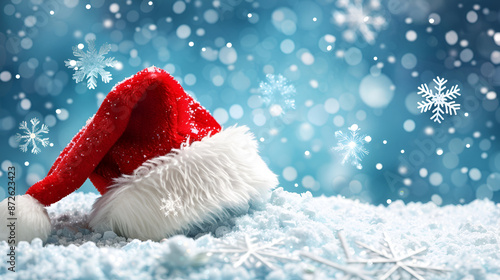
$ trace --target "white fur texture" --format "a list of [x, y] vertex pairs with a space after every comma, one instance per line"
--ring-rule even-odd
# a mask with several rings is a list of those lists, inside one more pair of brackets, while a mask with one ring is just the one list
[[[131, 238], [159, 241], [163, 238], [187, 231], [194, 226], [200, 226], [217, 218], [226, 218], [230, 211], [239, 211], [247, 209], [250, 199], [261, 198], [278, 184], [277, 176], [270, 170], [258, 154], [257, 143], [247, 126], [228, 128], [212, 136], [208, 136], [200, 141], [193, 142], [190, 146], [185, 144], [179, 149], [172, 150], [169, 154], [149, 160], [135, 170], [132, 175], [125, 175], [115, 180], [115, 184], [101, 197], [94, 203], [89, 225], [95, 230], [102, 231], [111, 230], [121, 235]], [[162, 209], [162, 197], [170, 202], [170, 208]]]
[[[11, 232], [11, 229], [6, 225], [9, 225], [11, 221], [15, 221], [15, 237], [16, 243], [20, 241], [27, 241], [29, 242], [38, 237], [44, 242], [46, 241], [51, 232], [51, 226], [50, 219], [44, 206], [37, 200], [29, 195], [22, 195], [18, 196], [15, 196], [15, 201], [9, 200], [15, 203], [15, 216], [11, 216], [8, 207], [8, 198], [0, 202], [0, 241], [5, 240], [7, 242]], [[11, 217], [16, 217], [17, 220], [6, 220]]]

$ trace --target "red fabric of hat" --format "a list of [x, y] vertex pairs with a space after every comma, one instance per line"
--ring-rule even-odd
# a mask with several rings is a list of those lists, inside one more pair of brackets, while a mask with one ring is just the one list
[[124, 174], [130, 174], [146, 160], [169, 153], [172, 148], [178, 148], [185, 140], [197, 141], [210, 134], [214, 134], [220, 131], [221, 127], [203, 107], [184, 91], [182, 87], [166, 72], [158, 68], [152, 67], [143, 70], [115, 87], [107, 96], [93, 118], [73, 139], [60, 155], [45, 178], [28, 189], [27, 193], [46, 206], [56, 202], [76, 190], [89, 178], [102, 195], [106, 192], [108, 186], [112, 184], [112, 180]]

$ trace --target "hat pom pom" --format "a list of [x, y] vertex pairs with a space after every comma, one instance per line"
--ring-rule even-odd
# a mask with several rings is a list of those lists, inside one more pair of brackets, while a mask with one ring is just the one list
[[17, 243], [20, 241], [31, 241], [35, 238], [39, 238], [44, 242], [46, 241], [51, 232], [51, 226], [50, 219], [46, 210], [41, 203], [30, 195], [22, 195], [13, 197], [16, 199], [12, 199], [7, 198], [0, 202], [0, 220], [2, 224], [0, 227], [0, 240], [6, 240], [10, 245], [14, 245], [13, 240]]

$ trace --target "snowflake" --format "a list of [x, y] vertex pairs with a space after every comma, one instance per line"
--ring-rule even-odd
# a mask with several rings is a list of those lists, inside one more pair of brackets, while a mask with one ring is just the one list
[[[383, 268], [390, 267], [387, 271], [383, 272], [383, 275], [378, 278], [378, 279], [382, 280], [394, 278], [398, 279], [413, 278], [421, 280], [425, 279], [421, 276], [426, 272], [430, 272], [441, 273], [448, 272], [451, 271], [443, 267], [430, 266], [428, 262], [427, 263], [415, 257], [428, 249], [423, 247], [410, 252], [397, 252], [395, 245], [384, 233], [384, 238], [382, 244], [382, 248], [378, 249], [374, 247], [360, 242], [356, 242], [361, 248], [365, 249], [365, 253], [373, 258], [366, 259], [358, 259], [348, 258], [348, 263], [364, 264], [375, 265], [380, 264]], [[399, 274], [397, 277], [395, 274], [399, 269]]]
[[180, 198], [177, 195], [175, 199], [173, 199], [171, 194], [169, 193], [167, 198], [163, 198], [161, 199], [162, 205], [159, 209], [165, 212], [164, 213], [165, 217], [168, 217], [171, 213], [174, 217], [178, 217], [178, 212], [182, 207]]
[[359, 129], [357, 124], [353, 124], [352, 126], [348, 128], [350, 130], [350, 134], [345, 134], [340, 130], [335, 132], [335, 136], [339, 139], [337, 145], [334, 149], [339, 152], [342, 153], [343, 157], [342, 164], [345, 164], [345, 162], [350, 161], [352, 165], [356, 166], [358, 169], [362, 169], [361, 161], [364, 156], [368, 154], [368, 151], [365, 149], [364, 144], [370, 142], [372, 137], [364, 135], [360, 136], [358, 133]]
[[[415, 256], [426, 250], [426, 248], [420, 248], [410, 253], [398, 254], [393, 243], [384, 235], [384, 240], [383, 249], [379, 250], [373, 247], [360, 242], [355, 242], [361, 247], [366, 250], [368, 255], [374, 255], [374, 258], [364, 259], [354, 258], [351, 253], [353, 250], [349, 248], [342, 231], [339, 231], [338, 236], [346, 257], [346, 265], [338, 264], [323, 258], [315, 256], [308, 252], [302, 252], [301, 255], [318, 262], [334, 268], [343, 272], [345, 276], [341, 279], [361, 279], [365, 280], [376, 279], [383, 280], [392, 278], [401, 279], [415, 278], [420, 280], [424, 279], [422, 274], [427, 271], [431, 271], [438, 273], [449, 272], [450, 270], [440, 267], [431, 266], [421, 261], [417, 260]], [[394, 275], [399, 268], [409, 273], [399, 273], [399, 275]], [[387, 271], [386, 269], [389, 264], [390, 267]], [[372, 270], [366, 270], [369, 266]]]
[[48, 127], [43, 123], [39, 129], [37, 129], [37, 125], [41, 122], [36, 118], [30, 120], [32, 125], [31, 130], [29, 129], [26, 120], [20, 123], [19, 129], [24, 130], [24, 134], [22, 135], [18, 133], [16, 134], [16, 138], [18, 142], [25, 140], [23, 144], [19, 145], [21, 151], [26, 152], [30, 143], [33, 147], [31, 151], [34, 154], [38, 154], [41, 150], [37, 144], [38, 141], [45, 148], [49, 143], [49, 138], [41, 138], [41, 133], [48, 133], [49, 131]]
[[106, 67], [114, 67], [115, 63], [114, 57], [107, 58], [103, 57], [110, 51], [111, 47], [110, 45], [106, 43], [100, 47], [99, 52], [96, 51], [95, 44], [95, 40], [87, 40], [88, 45], [88, 49], [86, 53], [83, 50], [83, 44], [73, 47], [73, 55], [80, 58], [78, 61], [74, 60], [66, 60], [65, 64], [68, 68], [76, 70], [72, 77], [77, 83], [81, 82], [85, 79], [87, 79], [87, 87], [90, 89], [96, 89], [98, 74], [102, 77], [102, 82], [108, 83], [112, 80], [111, 73], [103, 69]]
[[382, 16], [377, 14], [381, 7], [380, 0], [367, 0], [368, 4], [363, 3], [363, 0], [337, 0], [337, 6], [343, 10], [335, 10], [333, 13], [333, 20], [337, 25], [342, 26], [346, 25], [347, 27], [343, 34], [344, 38], [349, 42], [354, 42], [356, 38], [356, 33], [359, 32], [369, 44], [374, 44], [376, 35], [376, 32], [380, 31], [386, 24], [386, 19]]
[[265, 245], [254, 243], [257, 238], [251, 238], [246, 234], [244, 240], [240, 240], [234, 245], [222, 242], [222, 248], [209, 251], [210, 255], [215, 253], [224, 255], [228, 254], [232, 254], [234, 263], [233, 266], [236, 268], [244, 264], [248, 266], [252, 264], [256, 267], [260, 267], [263, 264], [270, 269], [275, 270], [276, 268], [273, 264], [273, 258], [276, 263], [277, 259], [294, 261], [298, 261], [298, 259], [294, 257], [293, 258], [279, 255], [279, 250], [273, 246], [282, 244], [283, 237]]
[[[421, 111], [421, 113], [426, 112], [432, 108], [435, 107], [432, 111], [434, 114], [429, 118], [435, 122], [441, 123], [442, 120], [444, 120], [443, 113], [451, 115], [456, 115], [458, 110], [460, 109], [460, 104], [457, 104], [452, 100], [460, 96], [458, 85], [453, 86], [445, 92], [444, 91], [446, 88], [445, 84], [448, 82], [444, 78], [440, 79], [439, 76], [433, 80], [436, 85], [435, 88], [438, 91], [434, 93], [431, 89], [428, 88], [427, 84], [423, 84], [418, 88], [419, 90], [418, 95], [423, 94], [422, 97], [424, 97], [426, 101], [418, 102], [418, 107]], [[446, 109], [443, 112], [443, 106]]]
[[261, 98], [264, 103], [269, 109], [270, 114], [273, 116], [279, 116], [284, 114], [287, 110], [291, 109], [295, 109], [295, 101], [294, 97], [296, 93], [296, 90], [294, 86], [288, 84], [288, 80], [284, 76], [280, 75], [276, 76], [272, 74], [267, 74], [266, 76], [267, 82], [261, 82], [260, 84], [259, 91], [261, 95]]

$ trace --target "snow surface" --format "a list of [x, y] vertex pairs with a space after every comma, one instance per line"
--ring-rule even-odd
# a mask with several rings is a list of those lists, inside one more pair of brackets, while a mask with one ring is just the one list
[[[301, 194], [291, 193], [279, 188], [274, 190], [267, 201], [252, 205], [248, 214], [223, 221], [204, 230], [205, 233], [194, 231], [187, 236], [175, 236], [159, 242], [128, 240], [111, 232], [95, 233], [88, 229], [87, 216], [97, 195], [93, 194], [74, 193], [47, 209], [52, 220], [53, 232], [45, 245], [38, 238], [30, 242], [19, 242], [16, 253], [16, 273], [10, 272], [6, 261], [0, 261], [0, 279], [334, 279], [343, 277], [342, 272], [299, 255], [300, 251], [305, 251], [338, 264], [346, 265], [346, 257], [338, 238], [338, 231], [342, 229], [353, 254], [360, 255], [361, 251], [356, 241], [377, 246], [385, 233], [403, 254], [424, 246], [429, 249], [419, 256], [432, 266], [445, 266], [452, 271], [443, 274], [427, 273], [424, 279], [500, 279], [500, 205], [486, 200], [477, 200], [467, 205], [439, 207], [433, 204], [393, 202], [389, 207], [370, 205], [339, 197], [312, 197], [310, 193]], [[265, 244], [282, 237], [281, 245], [276, 245], [276, 254], [302, 260], [296, 261], [276, 259], [272, 260], [277, 269], [272, 270], [263, 265], [257, 267], [252, 263], [233, 268], [234, 259], [231, 255], [211, 254], [205, 252], [221, 249], [221, 242], [232, 244], [244, 239], [246, 234]], [[5, 258], [9, 248], [4, 240], [0, 245], [0, 258]]]

